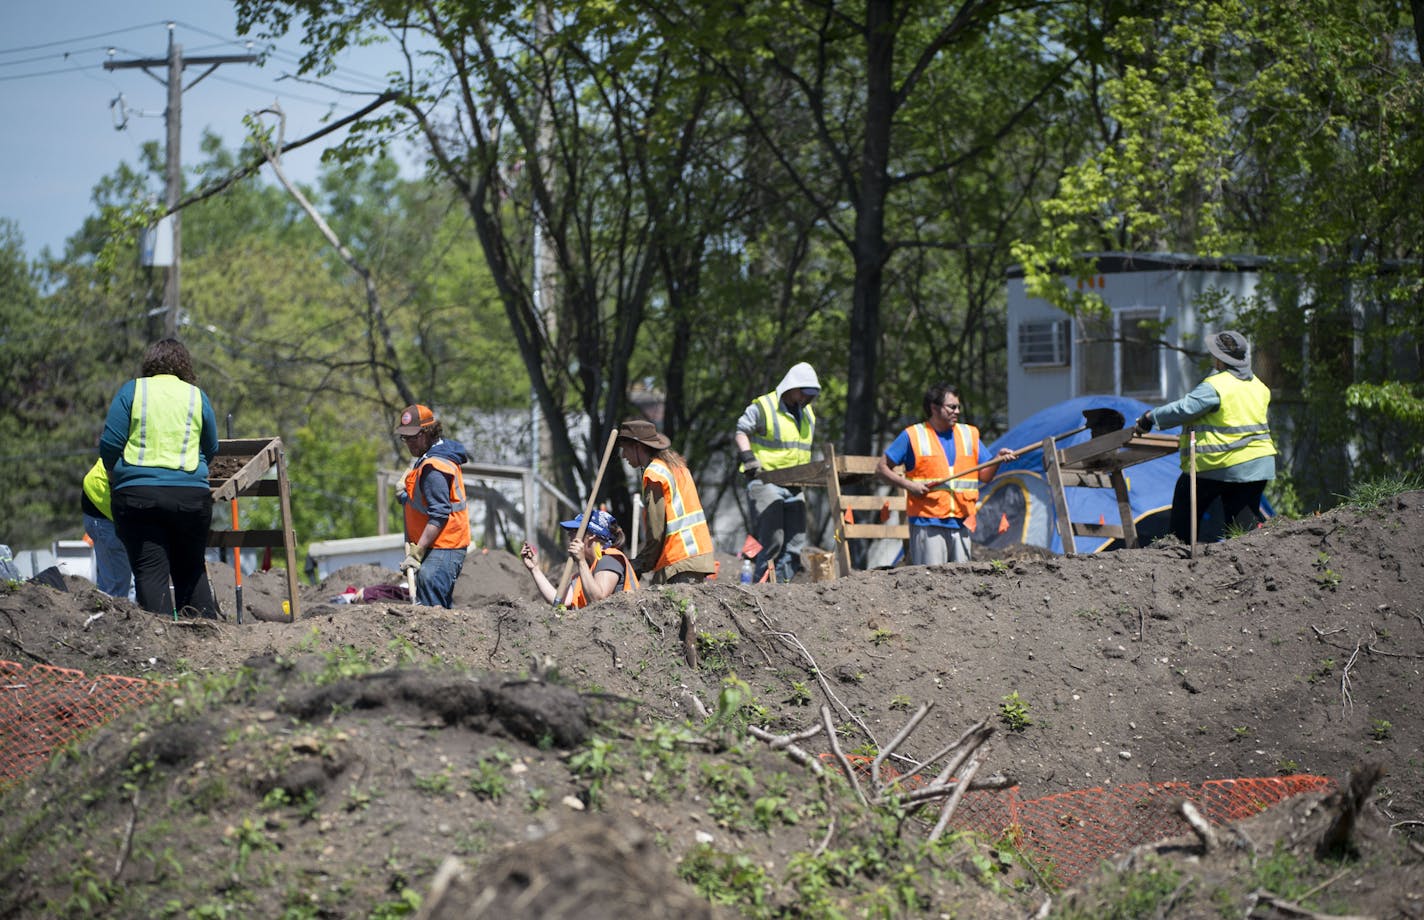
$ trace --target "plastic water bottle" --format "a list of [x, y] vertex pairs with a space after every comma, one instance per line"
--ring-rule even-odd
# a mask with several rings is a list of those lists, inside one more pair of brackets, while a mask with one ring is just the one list
[[748, 585], [753, 584], [755, 567], [752, 558], [744, 558], [740, 570], [740, 583]]

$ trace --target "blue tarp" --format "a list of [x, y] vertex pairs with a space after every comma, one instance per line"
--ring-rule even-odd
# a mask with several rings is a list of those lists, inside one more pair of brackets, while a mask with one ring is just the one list
[[[1033, 449], [1002, 465], [992, 482], [983, 487], [974, 542], [996, 550], [1018, 544], [1036, 545], [1062, 554], [1063, 547], [1057, 528], [1053, 502], [1044, 471], [1041, 441], [1085, 425], [1084, 410], [1111, 409], [1121, 413], [1127, 426], [1151, 406], [1135, 399], [1113, 396], [1086, 396], [1072, 399], [1036, 413], [988, 446], [992, 453], [1006, 447], [1016, 450], [1031, 445]], [[1178, 455], [1174, 453], [1125, 468], [1130, 504], [1142, 546], [1166, 532], [1173, 492], [1180, 471]], [[1070, 516], [1073, 522], [1120, 524], [1119, 511], [1113, 489], [1069, 487], [1064, 490]], [[1119, 541], [1077, 535], [1074, 540], [1079, 554], [1118, 547]], [[1085, 430], [1057, 442], [1060, 449], [1090, 440], [1092, 432]], [[1178, 434], [1178, 427], [1163, 433]]]

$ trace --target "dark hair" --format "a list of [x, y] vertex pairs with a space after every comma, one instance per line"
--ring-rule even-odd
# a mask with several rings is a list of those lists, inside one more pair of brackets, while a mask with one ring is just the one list
[[176, 338], [165, 338], [150, 345], [146, 351], [142, 363], [141, 376], [148, 377], [168, 374], [175, 376], [187, 383], [197, 386], [197, 379], [188, 350]]
[[958, 388], [948, 383], [938, 383], [929, 387], [923, 398], [922, 409], [925, 417], [931, 417], [934, 407], [941, 405], [946, 395], [953, 395], [957, 398], [961, 397]]
[[607, 545], [615, 549], [621, 549], [627, 540], [624, 532], [621, 527], [615, 519], [611, 519], [608, 526], [609, 531], [612, 539]]

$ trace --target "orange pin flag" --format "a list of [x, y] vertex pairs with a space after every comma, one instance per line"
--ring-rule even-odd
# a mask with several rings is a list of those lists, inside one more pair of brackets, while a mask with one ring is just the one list
[[844, 514], [844, 521], [848, 524], [855, 524], [853, 510], [847, 507]]
[[883, 524], [889, 519], [891, 514], [888, 498], [883, 504], [879, 512], [879, 522]]
[[997, 532], [1001, 534], [1007, 532], [1010, 528], [1010, 523], [1006, 513], [1002, 513]]
[[1100, 514], [1100, 518], [1099, 523], [1100, 526], [1105, 526], [1105, 515]]

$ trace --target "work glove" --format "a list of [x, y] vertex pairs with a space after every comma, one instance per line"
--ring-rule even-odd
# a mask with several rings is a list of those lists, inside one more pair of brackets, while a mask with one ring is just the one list
[[748, 481], [755, 479], [760, 473], [762, 468], [759, 461], [751, 450], [744, 450], [739, 453], [739, 459], [743, 466], [743, 473]]
[[400, 564], [399, 569], [403, 574], [410, 572], [415, 572], [420, 569], [424, 558], [428, 550], [415, 544], [407, 544], [407, 554]]
[[1146, 433], [1152, 431], [1154, 424], [1149, 410], [1138, 417], [1135, 423], [1135, 427], [1139, 432]]
[[403, 506], [408, 503], [409, 497], [405, 488], [402, 487], [397, 494], [398, 503]]

